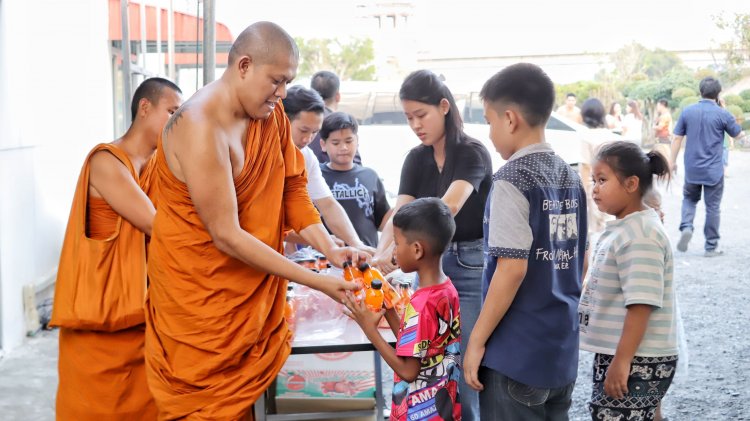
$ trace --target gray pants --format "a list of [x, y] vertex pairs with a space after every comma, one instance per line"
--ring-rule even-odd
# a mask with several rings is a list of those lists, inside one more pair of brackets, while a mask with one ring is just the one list
[[552, 389], [531, 387], [515, 381], [487, 367], [479, 367], [479, 381], [484, 385], [484, 390], [479, 394], [481, 418], [485, 420], [512, 421], [568, 421], [568, 411], [572, 402], [572, 394], [575, 382], [561, 388]]

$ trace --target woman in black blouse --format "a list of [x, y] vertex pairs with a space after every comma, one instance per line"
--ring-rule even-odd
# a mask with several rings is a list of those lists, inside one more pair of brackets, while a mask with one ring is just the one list
[[[452, 211], [456, 224], [456, 230], [451, 244], [443, 256], [443, 270], [451, 279], [459, 294], [461, 313], [462, 354], [480, 311], [483, 262], [483, 219], [485, 203], [491, 186], [492, 165], [489, 153], [482, 143], [466, 135], [463, 131], [463, 123], [452, 94], [442, 81], [433, 72], [421, 70], [409, 75], [402, 84], [399, 94], [409, 125], [422, 143], [410, 151], [405, 160], [402, 170], [398, 196], [393, 215], [402, 206], [416, 199], [426, 197], [440, 197]], [[386, 273], [395, 269], [392, 261], [393, 231], [391, 218], [383, 231], [374, 260], [375, 265]], [[467, 387], [461, 378], [460, 387], [463, 421], [479, 420], [478, 393]]]

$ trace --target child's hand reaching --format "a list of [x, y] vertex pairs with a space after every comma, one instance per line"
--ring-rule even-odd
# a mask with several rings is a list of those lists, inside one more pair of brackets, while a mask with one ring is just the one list
[[373, 332], [377, 332], [379, 322], [387, 310], [383, 309], [376, 313], [367, 308], [363, 300], [357, 301], [354, 295], [351, 291], [347, 291], [342, 302], [346, 307], [345, 314], [359, 324], [359, 325], [366, 334]]

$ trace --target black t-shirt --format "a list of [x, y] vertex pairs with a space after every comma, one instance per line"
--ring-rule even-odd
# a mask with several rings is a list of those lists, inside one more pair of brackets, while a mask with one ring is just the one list
[[334, 197], [343, 207], [360, 239], [368, 246], [377, 247], [378, 241], [378, 229], [390, 208], [386, 198], [384, 186], [374, 170], [355, 164], [354, 168], [348, 171], [339, 171], [332, 169], [326, 164], [321, 164], [322, 174], [332, 192]]
[[[451, 152], [452, 170], [446, 167], [442, 174], [439, 170], [435, 161], [433, 147], [421, 145], [412, 149], [407, 156], [402, 169], [399, 190], [399, 195], [409, 195], [416, 198], [431, 197], [442, 198], [451, 182], [458, 180], [463, 180], [468, 182], [473, 186], [474, 190], [455, 218], [456, 228], [453, 241], [469, 241], [483, 238], [483, 225], [484, 208], [492, 182], [492, 164], [490, 155], [485, 146], [475, 139], [466, 138], [462, 142], [458, 143]], [[451, 171], [452, 175], [446, 172]]]

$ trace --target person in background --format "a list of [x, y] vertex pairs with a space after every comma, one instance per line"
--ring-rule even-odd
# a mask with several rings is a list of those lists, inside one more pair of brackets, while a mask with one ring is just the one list
[[377, 173], [372, 169], [356, 164], [354, 159], [359, 143], [357, 122], [353, 116], [340, 112], [334, 112], [325, 118], [320, 132], [322, 149], [331, 161], [319, 164], [323, 176], [334, 197], [345, 210], [358, 235], [367, 246], [376, 247], [378, 242], [378, 232], [382, 230], [390, 216], [391, 209], [386, 197], [385, 188]]
[[643, 121], [643, 116], [637, 101], [635, 100], [627, 100], [626, 113], [623, 119], [623, 130], [622, 134], [623, 140], [628, 140], [640, 146], [642, 143]]
[[573, 93], [568, 93], [565, 99], [565, 103], [559, 107], [556, 111], [559, 114], [570, 120], [582, 125], [583, 121], [580, 108], [576, 106], [577, 102], [577, 96]]
[[667, 100], [663, 98], [658, 100], [656, 109], [657, 111], [657, 120], [654, 126], [654, 134], [656, 141], [653, 149], [663, 155], [668, 161], [671, 153], [671, 134], [673, 121], [670, 108]]
[[608, 129], [617, 134], [622, 134], [623, 130], [623, 118], [621, 105], [617, 102], [613, 102], [610, 107], [609, 112], [606, 117], [606, 122]]
[[[437, 75], [427, 70], [419, 70], [409, 75], [402, 84], [399, 94], [404, 112], [411, 128], [421, 143], [410, 151], [403, 164], [398, 196], [394, 212], [407, 203], [423, 197], [438, 197], [448, 206], [455, 219], [456, 231], [443, 257], [443, 267], [458, 291], [462, 312], [462, 331], [466, 338], [470, 335], [481, 307], [482, 270], [484, 262], [482, 218], [492, 179], [492, 162], [489, 153], [483, 144], [465, 134], [460, 114], [452, 93]], [[392, 262], [393, 232], [391, 218], [383, 231], [374, 260], [380, 269], [386, 272], [394, 270]], [[463, 421], [479, 420], [478, 392], [470, 389], [462, 380], [459, 384]], [[466, 345], [462, 342], [462, 354]]]
[[[323, 70], [315, 73], [311, 79], [311, 88], [319, 93], [325, 103], [324, 118], [337, 110], [341, 99], [340, 88], [340, 81], [337, 75], [331, 71]], [[320, 163], [325, 163], [330, 160], [327, 154], [322, 148], [321, 143], [321, 135], [317, 134], [308, 147], [314, 152]], [[362, 162], [359, 150], [356, 151], [354, 159], [354, 164], [362, 165]]]
[[[324, 112], [324, 103], [318, 92], [300, 85], [296, 85], [289, 88], [286, 96], [282, 101], [284, 110], [290, 121], [292, 140], [304, 157], [307, 174], [307, 186], [310, 197], [319, 212], [326, 226], [330, 232], [346, 244], [370, 254], [374, 253], [374, 248], [369, 247], [362, 242], [342, 206], [334, 199], [333, 195], [321, 173], [320, 164], [312, 151], [308, 146], [319, 131], [322, 125]], [[288, 241], [305, 244], [298, 236], [287, 237]]]
[[702, 192], [706, 210], [704, 257], [714, 257], [722, 255], [723, 251], [718, 248], [721, 205], [724, 187], [724, 166], [722, 160], [725, 132], [736, 139], [744, 137], [744, 133], [733, 115], [716, 103], [721, 90], [721, 83], [713, 77], [707, 77], [700, 81], [699, 88], [702, 99], [696, 104], [690, 105], [683, 110], [674, 131], [675, 137], [670, 156], [671, 168], [675, 169], [677, 157], [684, 138], [687, 137], [684, 155], [685, 178], [683, 188], [682, 216], [680, 226], [680, 238], [676, 249], [685, 253], [693, 234], [693, 221], [695, 217], [697, 203], [701, 198]]
[[582, 158], [579, 167], [579, 173], [585, 189], [588, 203], [588, 230], [589, 236], [600, 232], [604, 227], [604, 222], [608, 219], [607, 215], [599, 210], [593, 200], [592, 191], [592, 186], [591, 168], [598, 149], [602, 144], [619, 139], [617, 135], [613, 134], [610, 130], [606, 128], [605, 111], [603, 104], [596, 98], [591, 98], [586, 100], [582, 106], [582, 116], [584, 125], [589, 129], [583, 136], [582, 147]]

